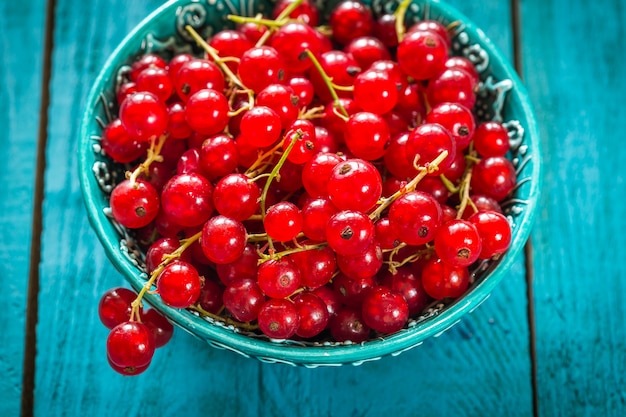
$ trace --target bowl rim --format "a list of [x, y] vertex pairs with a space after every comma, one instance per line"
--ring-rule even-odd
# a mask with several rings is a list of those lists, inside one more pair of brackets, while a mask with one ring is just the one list
[[[525, 141], [529, 146], [532, 157], [532, 168], [530, 186], [524, 214], [518, 218], [518, 232], [514, 235], [509, 249], [490, 273], [488, 279], [482, 279], [459, 299], [451, 303], [435, 316], [421, 321], [416, 325], [387, 336], [357, 344], [306, 346], [254, 338], [234, 331], [226, 326], [214, 325], [188, 311], [171, 308], [162, 303], [159, 297], [148, 292], [144, 297], [148, 303], [186, 331], [216, 347], [232, 350], [245, 356], [252, 357], [268, 362], [281, 362], [312, 367], [324, 365], [358, 364], [390, 355], [395, 355], [417, 346], [431, 336], [437, 336], [458, 322], [467, 313], [472, 311], [485, 300], [511, 267], [529, 238], [538, 206], [542, 175], [541, 170], [542, 162], [538, 126], [526, 88], [511, 64], [480, 28], [454, 7], [437, 0], [423, 1], [449, 19], [463, 21], [465, 31], [473, 42], [478, 43], [488, 52], [491, 67], [496, 61], [502, 76], [513, 81], [513, 89], [508, 93], [519, 101], [526, 136]], [[171, 13], [182, 5], [194, 2], [191, 0], [169, 0], [151, 13], [132, 29], [109, 56], [90, 89], [79, 131], [78, 164], [80, 185], [89, 220], [109, 259], [135, 290], [139, 291], [145, 282], [140, 273], [121, 252], [118, 242], [106, 238], [115, 230], [109, 219], [93, 197], [95, 193], [103, 193], [92, 172], [93, 158], [90, 124], [93, 123], [91, 109], [99, 99], [104, 83], [111, 82], [120, 57], [126, 58], [137, 51], [128, 49], [135, 43], [138, 36], [147, 31], [153, 19]]]

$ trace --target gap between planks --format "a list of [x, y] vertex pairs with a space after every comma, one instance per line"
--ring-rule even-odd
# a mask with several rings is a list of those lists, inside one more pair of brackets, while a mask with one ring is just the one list
[[[527, 300], [527, 316], [529, 332], [529, 342], [531, 369], [532, 402], [533, 416], [539, 417], [536, 352], [536, 337], [535, 320], [534, 297], [533, 282], [534, 278], [533, 259], [533, 247], [530, 237], [524, 247]], [[523, 69], [521, 45], [521, 15], [520, 0], [511, 0], [511, 20], [513, 40], [513, 63], [517, 73], [522, 78]]]
[[31, 417], [34, 412], [35, 368], [37, 348], [36, 329], [38, 318], [39, 268], [41, 257], [42, 211], [44, 196], [44, 182], [46, 158], [48, 115], [48, 109], [50, 102], [50, 90], [51, 68], [54, 28], [54, 17], [56, 6], [56, 0], [49, 0], [47, 4], [44, 37], [44, 44], [42, 70], [41, 96], [38, 132], [35, 180], [33, 199], [32, 228], [32, 234], [30, 250], [30, 259], [27, 296], [25, 335], [25, 342], [21, 399], [21, 417]]

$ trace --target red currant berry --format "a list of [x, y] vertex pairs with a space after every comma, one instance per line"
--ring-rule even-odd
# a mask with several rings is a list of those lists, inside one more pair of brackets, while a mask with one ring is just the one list
[[432, 106], [446, 102], [458, 103], [469, 109], [473, 109], [476, 100], [475, 87], [472, 77], [462, 69], [446, 69], [430, 80], [426, 89], [426, 94], [428, 101]]
[[296, 335], [303, 338], [311, 338], [318, 335], [326, 328], [330, 316], [325, 302], [318, 296], [311, 292], [304, 292], [296, 295], [293, 300], [297, 310], [299, 318], [299, 325], [296, 331]]
[[271, 84], [264, 88], [256, 97], [255, 105], [268, 107], [275, 111], [280, 116], [282, 128], [286, 128], [297, 119], [299, 110], [301, 106], [299, 98], [291, 87], [279, 84]]
[[[319, 21], [319, 12], [315, 6], [308, 0], [304, 0], [287, 16], [292, 19], [300, 21], [305, 23], [312, 27], [317, 26]], [[284, 10], [297, 0], [279, 0], [272, 10], [272, 18], [277, 19]]]
[[150, 363], [154, 354], [155, 348], [154, 336], [152, 332], [146, 325], [139, 322], [132, 321], [128, 321], [118, 325], [112, 329], [108, 336], [106, 344], [107, 354], [112, 363], [120, 367], [141, 367]]
[[200, 149], [199, 164], [201, 171], [207, 178], [214, 179], [222, 177], [235, 171], [238, 166], [238, 150], [235, 141], [225, 134], [219, 134], [208, 138], [204, 141]]
[[268, 296], [274, 298], [283, 298], [288, 296], [295, 292], [300, 287], [301, 275], [299, 267], [286, 256], [278, 260], [271, 259], [261, 264], [258, 269], [257, 278], [260, 289]]
[[380, 274], [380, 283], [391, 290], [400, 294], [406, 299], [409, 310], [409, 315], [417, 314], [425, 308], [431, 300], [423, 287], [421, 280], [421, 269], [417, 272], [411, 266], [399, 268], [394, 275], [387, 270]]
[[200, 295], [201, 287], [201, 282], [199, 274], [195, 267], [188, 263], [183, 261], [174, 261], [165, 267], [157, 279], [157, 289], [160, 296], [164, 303], [173, 308], [186, 308], [195, 303]]
[[326, 246], [320, 248], [312, 249], [295, 253], [290, 255], [290, 259], [298, 266], [301, 274], [301, 286], [310, 289], [318, 288], [330, 282], [337, 268], [335, 254], [330, 247]]
[[265, 106], [256, 106], [247, 111], [241, 120], [240, 127], [241, 134], [246, 140], [250, 144], [255, 147], [260, 148], [268, 147], [278, 140], [281, 134], [282, 124], [279, 114], [270, 108]]
[[458, 103], [440, 103], [432, 108], [426, 117], [426, 123], [435, 123], [439, 124], [445, 128], [451, 133], [456, 145], [457, 152], [461, 151], [468, 147], [473, 138], [475, 130], [475, 121], [471, 110]]
[[403, 328], [407, 321], [409, 316], [409, 311], [407, 302], [401, 294], [392, 291], [386, 287], [382, 286], [377, 286], [367, 293], [363, 300], [362, 309], [362, 317], [367, 326], [376, 331], [387, 334], [395, 332]]
[[417, 80], [427, 80], [432, 78], [444, 68], [446, 60], [448, 56], [448, 48], [445, 41], [437, 34], [431, 31], [423, 31], [419, 30], [406, 34], [398, 46], [397, 53], [397, 61], [404, 72], [408, 75]]
[[119, 223], [128, 228], [134, 229], [144, 227], [154, 220], [158, 213], [159, 209], [159, 197], [157, 191], [150, 183], [138, 178], [134, 183], [130, 180], [125, 180], [118, 184], [113, 190], [110, 197], [110, 203], [112, 215]]
[[484, 194], [493, 198], [498, 201], [503, 200], [513, 189], [516, 183], [516, 173], [515, 168], [509, 160], [504, 157], [495, 156], [482, 159], [473, 167], [472, 176], [470, 184], [473, 191], [478, 194]]
[[502, 254], [510, 247], [512, 236], [511, 227], [505, 216], [500, 213], [493, 211], [480, 211], [470, 216], [468, 220], [475, 225], [482, 244], [482, 249], [479, 255], [479, 259], [488, 259], [496, 255]]
[[492, 121], [481, 123], [476, 130], [474, 137], [474, 147], [481, 157], [504, 156], [509, 151], [510, 145], [507, 129], [500, 123]]
[[223, 215], [239, 221], [244, 221], [254, 214], [257, 210], [259, 205], [258, 202], [261, 193], [259, 187], [255, 182], [251, 182], [247, 176], [242, 174], [233, 173], [225, 176], [216, 183], [213, 195], [213, 199], [216, 210]]
[[390, 59], [390, 55], [389, 51], [385, 46], [382, 41], [375, 37], [369, 36], [361, 36], [363, 37], [354, 38], [344, 49], [344, 51], [352, 55], [356, 60], [358, 65], [364, 70], [368, 68], [375, 62], [381, 60], [386, 60]]
[[129, 75], [130, 80], [135, 82], [138, 76], [144, 69], [149, 68], [158, 68], [167, 69], [167, 62], [163, 58], [156, 54], [152, 53], [148, 53], [139, 57], [136, 61], [132, 63]]
[[145, 313], [141, 315], [142, 322], [152, 330], [155, 338], [155, 347], [158, 348], [167, 344], [173, 336], [174, 330], [172, 323], [167, 320], [164, 316], [154, 309], [148, 309]]
[[383, 264], [383, 256], [381, 246], [375, 242], [362, 252], [354, 255], [337, 255], [337, 265], [342, 273], [349, 277], [358, 279], [376, 276]]
[[237, 279], [228, 285], [224, 291], [223, 300], [225, 307], [236, 320], [243, 322], [249, 322], [257, 319], [260, 310], [265, 302], [265, 296], [257, 283], [255, 279]]
[[438, 229], [434, 239], [434, 247], [438, 257], [444, 262], [450, 265], [458, 267], [468, 266], [478, 259], [481, 249], [481, 240], [477, 228], [469, 221], [459, 219], [446, 222]]
[[302, 231], [302, 214], [295, 204], [288, 202], [280, 202], [273, 205], [268, 209], [263, 222], [267, 233], [269, 237], [280, 242], [286, 242], [296, 238], [298, 234]]
[[192, 227], [201, 225], [208, 220], [214, 209], [212, 199], [213, 187], [209, 181], [201, 175], [194, 173], [174, 175], [164, 187], [161, 196], [163, 210], [172, 221], [181, 226], [188, 227]]
[[422, 275], [422, 283], [427, 294], [434, 299], [453, 298], [457, 298], [464, 294], [469, 285], [469, 272], [467, 267], [456, 267], [448, 264], [435, 257], [426, 262], [423, 268]]
[[358, 158], [370, 161], [377, 160], [383, 156], [390, 139], [390, 135], [389, 128], [386, 121], [378, 114], [367, 112], [360, 112], [351, 115], [346, 124], [344, 135], [345, 144], [353, 155]]
[[344, 307], [334, 316], [329, 320], [329, 326], [332, 338], [338, 342], [345, 342], [349, 341], [353, 343], [360, 343], [369, 339], [371, 330], [365, 323], [362, 317], [361, 310], [360, 308], [352, 307]]
[[419, 126], [410, 133], [406, 143], [406, 150], [407, 160], [411, 165], [417, 158], [417, 164], [424, 166], [434, 160], [444, 151], [448, 153], [443, 161], [439, 164], [438, 169], [428, 175], [437, 175], [449, 168], [456, 155], [456, 145], [452, 136], [446, 128], [438, 124], [432, 123], [427, 123]]
[[101, 146], [105, 153], [115, 161], [121, 163], [128, 163], [136, 160], [145, 154], [149, 143], [130, 136], [123, 126], [120, 119], [115, 119], [106, 126], [102, 133]]
[[204, 310], [213, 314], [219, 314], [223, 307], [223, 287], [212, 279], [205, 279], [200, 295], [197, 301], [198, 305]]
[[382, 180], [380, 174], [372, 163], [359, 159], [350, 159], [336, 165], [332, 171], [328, 183], [327, 189], [330, 200], [339, 210], [354, 210], [363, 212], [367, 212], [377, 203], [381, 196], [382, 190]]
[[138, 92], [126, 97], [120, 106], [119, 117], [125, 130], [133, 137], [143, 141], [148, 141], [152, 138], [159, 136], [165, 132], [168, 126], [168, 113], [166, 105], [154, 94], [149, 92]]
[[271, 38], [271, 45], [279, 54], [286, 68], [293, 73], [302, 73], [312, 67], [312, 62], [305, 52], [310, 51], [314, 55], [318, 55], [321, 48], [319, 41], [314, 29], [302, 22], [289, 22], [278, 29]]
[[334, 40], [343, 45], [347, 45], [353, 39], [363, 36], [368, 36], [373, 33], [374, 25], [374, 19], [370, 9], [361, 2], [350, 0], [344, 0], [335, 7], [331, 12], [329, 22], [332, 32], [332, 36]]
[[228, 116], [229, 108], [227, 98], [221, 93], [212, 89], [204, 89], [198, 91], [189, 97], [185, 110], [187, 123], [194, 131], [204, 135], [214, 135], [222, 132], [228, 124], [229, 117]]
[[138, 91], [141, 91], [153, 93], [160, 101], [165, 102], [169, 99], [173, 92], [174, 88], [171, 79], [167, 70], [162, 68], [154, 67], [149, 67], [139, 73], [136, 80], [136, 86]]
[[258, 324], [261, 331], [270, 338], [279, 340], [291, 338], [296, 332], [299, 326], [299, 320], [298, 310], [292, 301], [288, 299], [281, 298], [279, 299], [270, 299], [263, 305], [258, 315]]
[[223, 74], [217, 64], [208, 60], [196, 58], [181, 65], [176, 74], [175, 79], [175, 87], [178, 97], [186, 103], [193, 95], [202, 90], [210, 89], [221, 93], [225, 87], [225, 79]]
[[129, 321], [132, 308], [131, 303], [137, 298], [137, 294], [132, 290], [122, 287], [116, 287], [108, 290], [103, 294], [99, 302], [98, 308], [98, 312], [100, 320], [107, 328], [111, 329], [123, 322]]
[[332, 204], [328, 198], [321, 197], [308, 200], [302, 207], [302, 217], [303, 221], [302, 230], [305, 236], [312, 240], [321, 242], [326, 240], [326, 226], [331, 216], [337, 213], [338, 209]]
[[253, 90], [257, 94], [269, 85], [280, 83], [284, 78], [285, 70], [285, 66], [278, 52], [272, 46], [261, 46], [248, 49], [241, 57], [238, 69], [238, 74], [243, 84], [247, 87]]
[[169, 137], [176, 139], [187, 139], [193, 132], [186, 120], [185, 106], [179, 102], [174, 102], [168, 106], [169, 121], [168, 126]]
[[234, 262], [242, 255], [246, 245], [247, 239], [246, 230], [242, 223], [222, 215], [218, 215], [208, 220], [204, 225], [202, 231], [201, 244], [203, 252], [208, 259], [217, 264], [226, 264]]
[[374, 227], [370, 218], [361, 212], [348, 210], [341, 211], [331, 216], [326, 226], [326, 236], [329, 246], [338, 254], [348, 256], [357, 254], [368, 248], [374, 239]]
[[328, 184], [333, 168], [338, 164], [343, 161], [337, 154], [320, 152], [308, 161], [304, 166], [302, 173], [302, 180], [304, 188], [311, 197], [322, 197], [328, 195]]
[[251, 244], [247, 244], [241, 256], [236, 260], [227, 264], [217, 264], [215, 267], [219, 280], [225, 285], [229, 285], [237, 279], [256, 279], [258, 268], [258, 256], [255, 249]]
[[409, 245], [421, 245], [431, 241], [434, 237], [441, 224], [442, 213], [440, 204], [435, 200], [433, 196], [427, 193], [419, 191], [414, 191], [405, 194], [400, 197], [391, 204], [388, 217], [392, 227], [400, 240]]

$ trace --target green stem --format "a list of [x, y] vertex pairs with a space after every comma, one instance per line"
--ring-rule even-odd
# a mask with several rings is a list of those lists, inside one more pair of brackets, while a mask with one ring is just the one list
[[406, 186], [399, 190], [389, 197], [384, 199], [376, 210], [369, 215], [372, 220], [378, 219], [384, 210], [392, 204], [396, 199], [405, 194], [414, 190], [417, 184], [426, 176], [430, 173], [435, 172], [438, 168], [439, 164], [447, 157], [448, 153], [447, 151], [442, 151], [434, 160], [423, 166], [418, 167], [419, 172]]
[[395, 24], [396, 33], [399, 43], [403, 39], [405, 32], [405, 27], [404, 22], [407, 10], [412, 0], [403, 0], [396, 10], [394, 14], [396, 19]]
[[344, 117], [348, 118], [349, 115], [345, 108], [342, 104], [332, 81], [332, 78], [327, 75], [320, 63], [311, 51], [307, 49], [305, 52], [311, 60], [317, 71], [318, 71], [329, 90], [333, 99], [334, 107], [339, 109]]
[[[266, 182], [262, 192], [260, 201], [261, 211], [261, 215], [263, 220], [265, 219], [266, 211], [266, 203], [267, 195], [270, 186], [274, 178], [277, 176], [280, 169], [285, 162], [289, 154], [295, 145], [296, 142], [302, 138], [302, 134], [299, 130], [294, 133], [288, 146], [283, 153], [281, 157], [272, 170]], [[268, 243], [270, 248], [270, 252], [273, 253], [274, 252], [274, 248], [272, 239], [268, 236]]]
[[181, 245], [176, 250], [169, 254], [163, 256], [162, 262], [152, 271], [148, 280], [144, 285], [133, 302], [131, 304], [131, 321], [135, 318], [140, 322], [138, 310], [141, 305], [141, 301], [147, 291], [149, 291], [159, 275], [160, 275], [168, 264], [177, 259], [179, 259], [183, 252], [191, 246], [192, 244], [200, 239], [202, 233], [201, 231], [186, 239], [180, 241]]
[[158, 161], [162, 161], [162, 157], [160, 154], [162, 148], [167, 138], [167, 135], [160, 136], [158, 142], [154, 136], [151, 140], [151, 145], [147, 152], [147, 156], [145, 161], [140, 164], [129, 176], [130, 183], [134, 186], [134, 185], [138, 178], [142, 173], [148, 173], [149, 168], [152, 162]]

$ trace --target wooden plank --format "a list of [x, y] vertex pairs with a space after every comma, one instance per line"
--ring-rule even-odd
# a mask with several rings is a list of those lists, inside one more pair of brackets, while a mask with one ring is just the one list
[[[77, 125], [88, 88], [107, 55], [131, 27], [160, 2], [128, 3], [121, 0], [88, 2], [73, 0], [57, 0], [55, 47], [50, 113], [57, 116], [50, 119], [42, 261], [35, 406], [35, 415], [94, 415], [98, 416], [137, 415], [186, 415], [202, 411], [215, 416], [344, 415], [380, 415], [391, 412], [399, 416], [478, 415], [526, 416], [532, 413], [523, 258], [519, 258], [509, 275], [480, 308], [447, 333], [395, 358], [391, 357], [357, 367], [310, 369], [264, 364], [224, 351], [213, 349], [179, 330], [171, 344], [157, 352], [150, 370], [135, 378], [122, 378], [107, 368], [104, 345], [107, 331], [98, 321], [96, 307], [100, 295], [109, 287], [123, 284], [121, 277], [109, 264], [87, 221], [82, 205], [76, 173]], [[507, 54], [511, 57], [508, 5], [495, 0], [475, 5], [455, 0], [466, 14], [472, 16]]]
[[20, 4], [13, 2], [1, 2], [0, 7], [0, 48], [3, 52], [0, 62], [0, 101], [2, 108], [0, 115], [0, 124], [3, 128], [3, 133], [0, 137], [0, 196], [0, 235], [2, 239], [0, 246], [0, 286], [4, 292], [3, 312], [0, 316], [0, 376], [0, 415], [19, 415], [23, 372], [24, 336], [32, 227], [33, 200], [38, 136], [44, 39], [45, 1], [38, 0]]
[[626, 250], [626, 240], [621, 232], [626, 225], [626, 210], [620, 199], [626, 189], [623, 162], [626, 156], [619, 128], [626, 118], [622, 97], [626, 94], [625, 57], [621, 50], [625, 33], [626, 10], [622, 1], [599, 0], [591, 5], [583, 0], [522, 1], [522, 58], [525, 78], [537, 112], [543, 140], [545, 171], [542, 207], [534, 232], [535, 301], [537, 345], [537, 375], [540, 416], [625, 416], [626, 358], [624, 318], [626, 314], [623, 299], [626, 282], [622, 261]]

